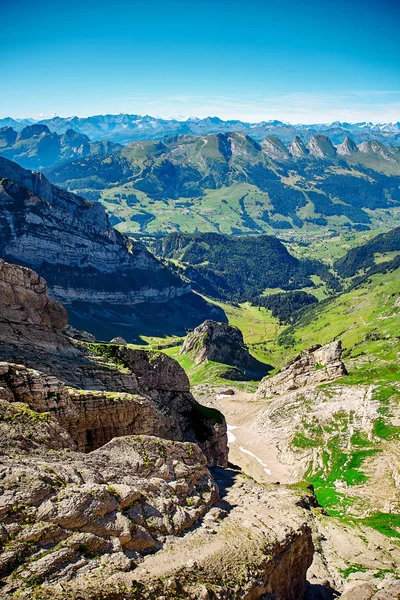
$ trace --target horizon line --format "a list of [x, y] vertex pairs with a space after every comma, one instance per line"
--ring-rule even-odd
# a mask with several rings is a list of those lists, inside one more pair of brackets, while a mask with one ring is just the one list
[[32, 121], [36, 123], [47, 121], [57, 118], [64, 119], [87, 119], [104, 116], [125, 116], [146, 118], [147, 117], [157, 120], [183, 122], [192, 121], [196, 120], [201, 121], [208, 119], [217, 119], [225, 123], [238, 121], [250, 125], [257, 125], [261, 123], [266, 123], [277, 122], [294, 127], [298, 125], [332, 125], [333, 123], [355, 125], [360, 124], [383, 125], [395, 124], [400, 123], [400, 120], [382, 121], [365, 120], [363, 121], [340, 121], [339, 119], [331, 121], [315, 121], [311, 122], [303, 121], [294, 122], [282, 120], [277, 118], [265, 119], [257, 121], [249, 121], [238, 118], [232, 118], [226, 119], [222, 118], [217, 115], [208, 115], [205, 117], [198, 117], [194, 115], [189, 117], [182, 118], [171, 116], [167, 117], [159, 116], [154, 116], [148, 113], [144, 114], [123, 112], [117, 113], [107, 113], [90, 114], [85, 116], [73, 115], [63, 116], [59, 114], [55, 113], [51, 115], [45, 115], [37, 117], [13, 117], [9, 115], [4, 116], [0, 116], [0, 121], [10, 119], [17, 122], [26, 121]]

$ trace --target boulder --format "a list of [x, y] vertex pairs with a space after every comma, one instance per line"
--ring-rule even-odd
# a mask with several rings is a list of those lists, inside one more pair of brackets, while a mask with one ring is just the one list
[[123, 338], [118, 336], [114, 338], [109, 342], [115, 344], [122, 345], [126, 346], [127, 344], [126, 340]]

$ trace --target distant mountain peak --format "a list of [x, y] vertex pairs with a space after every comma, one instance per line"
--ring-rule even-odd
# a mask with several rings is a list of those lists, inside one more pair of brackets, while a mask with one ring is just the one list
[[367, 142], [362, 142], [358, 147], [359, 151], [363, 153], [367, 153], [380, 155], [384, 159], [390, 162], [396, 162], [395, 156], [392, 151], [380, 142], [376, 140], [371, 140]]
[[274, 136], [268, 136], [262, 141], [261, 146], [266, 155], [276, 160], [280, 160], [281, 159], [286, 160], [290, 158], [290, 153], [286, 147], [278, 137]]
[[350, 155], [355, 153], [359, 151], [358, 150], [357, 146], [353, 140], [349, 137], [347, 135], [345, 139], [342, 143], [337, 146], [337, 154], [342, 155]]
[[308, 150], [299, 136], [296, 136], [292, 142], [289, 148], [289, 150], [292, 155], [293, 156], [297, 158], [304, 158], [308, 156], [309, 152], [309, 150]]
[[334, 158], [336, 154], [336, 150], [331, 141], [327, 136], [318, 134], [312, 137], [307, 145], [311, 155], [317, 158], [327, 159], [328, 158]]
[[29, 125], [23, 128], [21, 132], [18, 135], [18, 140], [24, 140], [32, 138], [32, 137], [41, 135], [44, 133], [50, 133], [50, 130], [48, 126], [44, 124], [34, 123], [36, 124]]

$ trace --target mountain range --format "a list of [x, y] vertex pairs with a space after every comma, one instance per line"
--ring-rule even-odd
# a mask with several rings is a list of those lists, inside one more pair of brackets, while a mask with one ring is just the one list
[[321, 227], [335, 229], [391, 225], [397, 223], [400, 198], [400, 150], [372, 140], [357, 145], [349, 136], [337, 146], [324, 134], [313, 135], [307, 145], [297, 136], [288, 148], [277, 136], [268, 136], [260, 143], [244, 133], [221, 133], [202, 136], [171, 136], [159, 141], [144, 140], [132, 143], [105, 156], [93, 155], [46, 170], [47, 177], [54, 183], [91, 199], [100, 199], [111, 216], [111, 222], [126, 233], [159, 235], [174, 231], [208, 231], [228, 234], [272, 232], [287, 229], [315, 230]]
[[323, 133], [329, 136], [334, 143], [342, 143], [347, 135], [351, 135], [357, 143], [374, 139], [394, 145], [400, 145], [400, 122], [392, 123], [374, 124], [370, 122], [350, 123], [336, 121], [330, 124], [303, 124], [291, 125], [278, 120], [273, 120], [258, 122], [246, 122], [238, 120], [229, 120], [225, 121], [217, 117], [208, 117], [200, 119], [193, 117], [183, 121], [172, 119], [163, 119], [145, 115], [122, 114], [112, 115], [107, 114], [85, 117], [61, 117], [57, 116], [47, 119], [40, 120], [26, 119], [17, 120], [7, 117], [0, 120], [0, 127], [11, 127], [18, 132], [26, 126], [35, 123], [47, 125], [52, 132], [63, 134], [69, 129], [88, 136], [92, 140], [96, 141], [104, 139], [124, 144], [132, 141], [146, 139], [161, 139], [167, 135], [180, 135], [184, 134], [203, 135], [215, 133], [244, 132], [259, 142], [268, 135], [277, 135], [288, 144], [298, 135], [306, 143], [314, 134]]
[[105, 155], [120, 147], [120, 145], [106, 140], [92, 142], [87, 135], [68, 129], [61, 134], [51, 132], [48, 126], [43, 124], [26, 125], [22, 130], [17, 130], [7, 126], [0, 129], [0, 155], [11, 160], [18, 162], [22, 167], [30, 169], [41, 169], [54, 166], [62, 162], [84, 157], [88, 155], [96, 154]]

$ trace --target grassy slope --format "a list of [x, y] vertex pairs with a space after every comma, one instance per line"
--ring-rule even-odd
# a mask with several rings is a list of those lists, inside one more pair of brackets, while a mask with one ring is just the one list
[[[292, 441], [293, 450], [300, 453], [312, 450], [313, 457], [304, 476], [314, 484], [318, 500], [330, 514], [349, 526], [369, 526], [391, 538], [394, 544], [400, 537], [400, 516], [394, 508], [386, 509], [375, 504], [373, 489], [377, 484], [384, 494], [393, 494], [393, 479], [384, 470], [380, 473], [380, 460], [396, 461], [393, 447], [398, 447], [400, 436], [399, 406], [400, 402], [400, 327], [400, 307], [395, 307], [395, 301], [400, 295], [400, 268], [392, 273], [373, 275], [367, 283], [336, 298], [326, 300], [301, 319], [296, 327], [290, 328], [293, 344], [288, 347], [280, 346], [276, 339], [286, 328], [279, 325], [268, 310], [255, 308], [248, 303], [234, 306], [224, 303], [218, 303], [225, 311], [230, 323], [239, 327], [243, 332], [245, 340], [254, 356], [277, 367], [283, 366], [304, 348], [318, 343], [323, 344], [339, 338], [343, 340], [344, 358], [350, 374], [341, 381], [322, 386], [329, 397], [331, 388], [340, 383], [348, 386], [373, 385], [372, 400], [377, 404], [377, 414], [367, 435], [363, 423], [355, 419], [350, 402], [348, 410], [333, 415], [330, 421], [323, 423], [310, 419], [306, 413]], [[206, 363], [197, 367], [187, 356], [179, 356], [179, 345], [166, 349], [167, 353], [177, 359], [187, 372], [193, 385], [208, 383], [227, 385], [219, 376], [225, 367], [216, 363]], [[256, 381], [238, 385], [251, 392], [257, 385]], [[146, 340], [153, 344], [160, 341], [153, 338]]]
[[[161, 200], [153, 200], [130, 183], [101, 191], [100, 199], [109, 213], [124, 220], [116, 226], [121, 232], [155, 235], [161, 231], [167, 233], [174, 231], [193, 232], [198, 231], [231, 234], [239, 231], [243, 234], [251, 232], [286, 234], [288, 230], [275, 229], [261, 218], [264, 211], [272, 209], [268, 194], [247, 183], [240, 183], [214, 190], [206, 190], [203, 196], [191, 199], [185, 198]], [[369, 212], [372, 229], [389, 228], [400, 224], [400, 209], [396, 207], [391, 209], [376, 209]], [[307, 221], [300, 229], [296, 224], [290, 232], [302, 235], [307, 234], [319, 238], [321, 226]], [[344, 216], [328, 216], [326, 230], [340, 230], [350, 221]], [[314, 218], [318, 216], [310, 203], [299, 211], [300, 218]], [[118, 198], [122, 194], [134, 194], [139, 201], [129, 207], [124, 198]], [[287, 220], [286, 216], [277, 214], [274, 219], [279, 221]], [[152, 221], [144, 221], [140, 215], [152, 215]], [[243, 198], [244, 212], [238, 201]]]
[[[314, 308], [304, 316], [294, 328], [281, 326], [268, 310], [252, 306], [248, 303], [236, 305], [220, 302], [214, 302], [225, 311], [230, 324], [238, 327], [243, 333], [245, 342], [254, 356], [261, 361], [272, 364], [275, 368], [280, 368], [295, 356], [303, 349], [316, 344], [325, 344], [335, 339], [342, 339], [346, 358], [356, 359], [360, 363], [373, 361], [377, 358], [384, 360], [394, 360], [398, 351], [399, 309], [394, 307], [394, 302], [400, 294], [400, 269], [386, 275], [380, 274], [371, 277], [371, 281], [334, 299], [328, 299]], [[179, 343], [179, 338], [148, 338], [142, 338], [151, 347], [167, 346], [175, 342]], [[278, 336], [285, 331], [291, 333], [293, 341], [291, 345], [284, 346], [278, 344]]]

